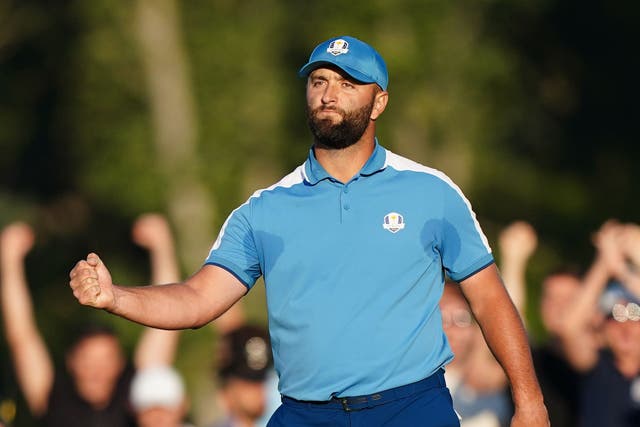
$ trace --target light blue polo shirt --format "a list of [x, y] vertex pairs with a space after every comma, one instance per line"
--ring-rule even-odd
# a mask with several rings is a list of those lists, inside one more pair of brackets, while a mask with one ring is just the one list
[[273, 186], [256, 192], [229, 216], [211, 250], [205, 263], [221, 266], [233, 274], [250, 289], [262, 274], [265, 282], [270, 334], [281, 393], [299, 400], [327, 400], [333, 397], [364, 395], [418, 381], [432, 374], [453, 358], [442, 328], [438, 303], [442, 293], [445, 273], [458, 282], [493, 263], [491, 250], [470, 206], [458, 187], [445, 174], [397, 155], [381, 147], [376, 141], [375, 151], [359, 173], [345, 185], [333, 179], [317, 161], [312, 149], [306, 162]]

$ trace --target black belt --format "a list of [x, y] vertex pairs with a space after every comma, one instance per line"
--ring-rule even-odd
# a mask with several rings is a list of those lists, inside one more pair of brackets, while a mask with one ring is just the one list
[[288, 404], [296, 406], [309, 407], [316, 409], [320, 408], [333, 409], [341, 409], [347, 412], [360, 410], [377, 406], [392, 401], [407, 397], [419, 392], [438, 387], [445, 387], [444, 373], [444, 369], [439, 369], [437, 372], [426, 378], [417, 382], [397, 387], [369, 395], [356, 396], [352, 397], [334, 397], [330, 400], [326, 401], [311, 401], [299, 400], [283, 395], [282, 396], [282, 402]]

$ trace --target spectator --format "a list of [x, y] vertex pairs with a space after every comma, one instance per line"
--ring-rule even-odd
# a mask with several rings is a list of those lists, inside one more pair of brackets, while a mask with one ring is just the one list
[[6, 337], [13, 359], [17, 381], [33, 416], [46, 426], [84, 426], [97, 424], [99, 419], [113, 427], [134, 425], [134, 420], [128, 410], [127, 392], [131, 371], [127, 367], [124, 355], [118, 339], [109, 328], [95, 326], [83, 327], [66, 351], [66, 374], [55, 371], [51, 357], [44, 341], [36, 325], [24, 267], [24, 258], [33, 246], [35, 237], [31, 227], [24, 223], [13, 223], [3, 229], [0, 239], [2, 282], [2, 310]]
[[[128, 400], [129, 388], [134, 369], [127, 361], [118, 338], [110, 328], [102, 325], [83, 325], [67, 348], [65, 359], [65, 369], [55, 369], [50, 353], [36, 323], [23, 260], [34, 245], [35, 237], [31, 226], [21, 222], [15, 222], [5, 227], [0, 236], [1, 296], [5, 333], [12, 356], [17, 380], [31, 414], [43, 425], [72, 427], [77, 426], [106, 425], [110, 427], [133, 426], [135, 422]], [[171, 234], [162, 234], [160, 217], [144, 216], [134, 226], [134, 239], [151, 251], [153, 283], [177, 280], [175, 262], [172, 258]], [[177, 344], [177, 333], [146, 328], [136, 348], [134, 359], [137, 367], [171, 363]]]
[[[640, 296], [631, 285], [637, 284], [638, 266], [633, 264], [640, 247], [631, 236], [638, 228], [634, 225], [624, 225], [614, 221], [607, 221], [595, 235], [594, 242], [597, 249], [597, 255], [573, 303], [567, 311], [561, 333], [562, 342], [571, 365], [584, 375], [580, 396], [579, 425], [583, 427], [600, 426], [631, 427], [640, 425], [640, 305]], [[592, 320], [598, 309], [606, 317], [602, 325], [603, 344], [592, 332]]]
[[267, 404], [267, 395], [266, 380], [272, 366], [272, 358], [268, 332], [259, 326], [243, 325], [221, 336], [219, 343], [217, 371], [220, 383], [219, 396], [226, 415], [219, 423], [215, 423], [210, 427], [255, 427], [258, 421], [264, 414]]
[[[539, 310], [541, 319], [548, 336], [543, 344], [532, 346], [532, 354], [536, 371], [545, 399], [551, 423], [555, 427], [575, 427], [575, 415], [577, 408], [578, 374], [566, 360], [559, 338], [559, 331], [563, 324], [565, 314], [580, 286], [580, 277], [569, 270], [559, 271], [550, 274], [543, 280]], [[537, 245], [537, 237], [534, 227], [523, 221], [516, 221], [505, 228], [500, 234], [499, 240], [501, 256], [501, 271], [510, 293], [524, 320], [526, 317], [525, 312], [527, 291], [526, 276], [526, 267]]]
[[[546, 401], [551, 423], [555, 427], [574, 427], [577, 422], [576, 414], [578, 409], [579, 374], [568, 361], [562, 346], [560, 338], [560, 332], [563, 325], [565, 316], [580, 289], [580, 277], [569, 270], [564, 271], [560, 270], [546, 276], [542, 283], [542, 290], [540, 302], [540, 315], [542, 323], [547, 333], [547, 337], [543, 343], [532, 347], [532, 354], [539, 381]], [[592, 330], [591, 340], [596, 340], [596, 331]]]
[[188, 408], [188, 403], [182, 378], [176, 370], [169, 366], [156, 365], [151, 367], [145, 368], [137, 371], [133, 379], [131, 386], [130, 400], [135, 413], [138, 427], [193, 427], [189, 424], [184, 423]]
[[[227, 336], [233, 331], [247, 326], [246, 316], [243, 301], [239, 301], [231, 307], [221, 316], [213, 321], [211, 325], [215, 331], [220, 336]], [[277, 373], [272, 365], [266, 374], [266, 378], [263, 385], [266, 389], [266, 406], [261, 417], [255, 421], [256, 427], [265, 427], [273, 414], [281, 404], [281, 396], [278, 389], [278, 382]], [[223, 402], [224, 398], [219, 400]], [[219, 375], [218, 379], [222, 378]]]

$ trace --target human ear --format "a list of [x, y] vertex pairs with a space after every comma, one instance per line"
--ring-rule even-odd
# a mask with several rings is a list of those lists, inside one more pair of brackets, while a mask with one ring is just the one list
[[380, 116], [385, 109], [388, 101], [388, 92], [384, 91], [380, 91], [376, 93], [374, 99], [373, 108], [371, 114], [370, 119], [374, 121]]

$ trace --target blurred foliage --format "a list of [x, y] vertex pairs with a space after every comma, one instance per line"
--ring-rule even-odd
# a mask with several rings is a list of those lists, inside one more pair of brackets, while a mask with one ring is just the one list
[[[390, 73], [390, 103], [379, 123], [379, 141], [390, 149], [448, 173], [468, 195], [492, 243], [502, 227], [514, 219], [526, 219], [538, 230], [540, 245], [529, 270], [532, 336], [543, 336], [536, 317], [537, 285], [545, 273], [560, 264], [588, 265], [593, 252], [588, 235], [609, 217], [637, 222], [640, 211], [635, 164], [640, 154], [636, 114], [638, 58], [633, 47], [638, 35], [638, 2], [497, 0], [466, 1], [424, 0], [317, 2], [273, 0], [195, 0], [175, 3], [186, 67], [193, 93], [199, 165], [185, 165], [211, 194], [215, 230], [230, 212], [256, 189], [269, 185], [304, 160], [310, 143], [304, 111], [304, 85], [296, 74], [315, 44], [333, 35], [350, 34], [374, 44], [386, 59]], [[167, 186], [179, 177], [165, 175], [158, 162], [147, 79], [136, 34], [136, 9], [131, 2], [112, 0], [42, 2], [34, 0], [0, 0], [0, 226], [18, 218], [30, 221], [38, 232], [38, 245], [28, 258], [28, 272], [42, 330], [56, 357], [61, 357], [66, 326], [103, 313], [77, 307], [65, 285], [70, 266], [89, 250], [100, 251], [121, 283], [141, 283], [148, 277], [146, 254], [132, 245], [128, 230], [136, 215], [150, 210], [168, 213]], [[179, 364], [185, 371], [210, 368], [211, 331], [186, 332]], [[264, 323], [264, 291], [259, 287], [248, 296], [249, 317]], [[132, 349], [140, 327], [105, 315], [122, 333], [127, 350]], [[0, 342], [3, 393], [17, 393], [10, 378], [4, 342]]]

